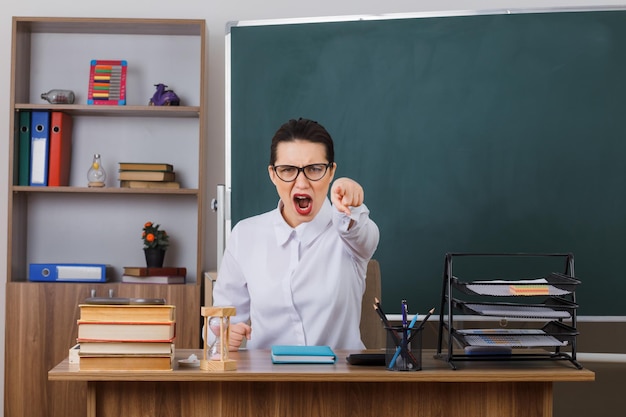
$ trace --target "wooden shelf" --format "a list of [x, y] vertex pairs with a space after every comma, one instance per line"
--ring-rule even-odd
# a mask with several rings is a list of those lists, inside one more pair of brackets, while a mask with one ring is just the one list
[[13, 20], [19, 24], [21, 31], [32, 33], [60, 33], [93, 34], [154, 35], [189, 36], [204, 36], [205, 34], [200, 31], [204, 29], [205, 20], [171, 19], [109, 18], [85, 18], [27, 17], [17, 17]]
[[[14, 17], [12, 21], [12, 48], [8, 144], [9, 156], [7, 262], [7, 305], [5, 395], [4, 415], [8, 417], [39, 416], [81, 416], [86, 407], [86, 384], [45, 381], [45, 373], [66, 355], [76, 339], [77, 306], [95, 291], [97, 295], [142, 298], [163, 298], [177, 307], [176, 348], [200, 348], [202, 285], [205, 266], [206, 142], [206, 25], [203, 19], [68, 18], [60, 17]], [[27, 153], [19, 155], [19, 114], [29, 111], [61, 111], [72, 116], [72, 142], [69, 186], [57, 187], [19, 185], [19, 162], [28, 160]], [[121, 266], [143, 261], [141, 227], [148, 220], [162, 224], [172, 238], [165, 262], [187, 267], [187, 284], [179, 285], [121, 283]], [[88, 88], [86, 66], [93, 59], [117, 54], [133, 59], [128, 95], [137, 101], [123, 106], [87, 105], [85, 99]], [[118, 169], [115, 161], [156, 161], [170, 161], [175, 168], [177, 181], [190, 188], [133, 189], [120, 187], [114, 179]], [[111, 266], [110, 281], [103, 283], [45, 283], [28, 281], [28, 266], [34, 262], [106, 263]], [[148, 106], [154, 83], [162, 80], [170, 84], [181, 97], [183, 106]], [[87, 188], [87, 169], [95, 153], [104, 154], [103, 165], [109, 175], [106, 188]], [[78, 104], [50, 104], [39, 100], [40, 93], [55, 87], [75, 90]], [[58, 401], [69, 392], [73, 401]], [[170, 61], [186, 63], [182, 66], [170, 66]]]
[[63, 111], [74, 116], [103, 116], [110, 117], [114, 116], [121, 117], [165, 117], [198, 118], [200, 114], [200, 106], [143, 106], [133, 105], [119, 106], [97, 105], [62, 105], [40, 104], [15, 104], [15, 110], [40, 110]]
[[119, 188], [108, 187], [100, 188], [78, 187], [46, 187], [24, 186], [12, 186], [11, 191], [15, 193], [67, 193], [90, 194], [152, 194], [175, 195], [199, 195], [200, 191], [197, 189], [188, 189], [184, 188], [178, 189], [153, 189]]

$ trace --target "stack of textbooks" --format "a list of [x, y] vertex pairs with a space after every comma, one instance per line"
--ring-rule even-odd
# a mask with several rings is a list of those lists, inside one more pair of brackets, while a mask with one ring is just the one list
[[172, 164], [166, 163], [121, 162], [119, 164], [119, 173], [120, 187], [125, 188], [172, 188], [176, 189], [180, 188], [180, 184], [175, 181], [176, 177]]
[[123, 269], [122, 282], [127, 283], [138, 283], [161, 284], [184, 284], [186, 277], [186, 267], [136, 267], [128, 266]]
[[175, 306], [160, 304], [79, 304], [80, 316], [78, 323], [78, 349], [79, 365], [81, 370], [171, 370], [175, 349], [174, 344], [176, 323], [175, 316]]

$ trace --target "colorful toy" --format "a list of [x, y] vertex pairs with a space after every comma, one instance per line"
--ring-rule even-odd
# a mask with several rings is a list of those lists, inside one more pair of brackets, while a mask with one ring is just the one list
[[176, 93], [171, 90], [167, 89], [167, 85], [160, 83], [155, 85], [156, 91], [152, 97], [149, 101], [149, 105], [158, 106], [176, 106], [180, 105], [180, 100]]
[[87, 103], [91, 105], [126, 105], [126, 84], [127, 64], [127, 60], [92, 60], [90, 68], [88, 98]]

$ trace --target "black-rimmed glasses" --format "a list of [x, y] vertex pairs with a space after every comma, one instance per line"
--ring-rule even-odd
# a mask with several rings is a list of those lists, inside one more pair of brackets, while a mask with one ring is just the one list
[[290, 165], [273, 165], [272, 167], [278, 178], [285, 182], [292, 182], [296, 180], [301, 171], [307, 179], [311, 181], [319, 181], [324, 177], [329, 167], [331, 167], [333, 163], [331, 162], [326, 164], [321, 163], [317, 164], [312, 164], [302, 167], [298, 167]]

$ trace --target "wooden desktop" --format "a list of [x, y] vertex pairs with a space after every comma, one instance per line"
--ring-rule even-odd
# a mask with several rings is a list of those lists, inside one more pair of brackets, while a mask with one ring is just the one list
[[444, 360], [434, 359], [434, 351], [424, 350], [422, 370], [413, 372], [392, 372], [380, 367], [347, 365], [346, 356], [351, 352], [337, 351], [338, 359], [335, 365], [276, 365], [271, 362], [269, 351], [241, 351], [230, 355], [237, 361], [237, 370], [220, 372], [204, 371], [198, 368], [180, 368], [177, 362], [193, 353], [202, 358], [202, 350], [180, 350], [176, 352], [175, 368], [170, 371], [83, 371], [66, 359], [48, 372], [50, 381], [86, 381], [88, 386], [87, 417], [104, 417], [126, 415], [146, 415], [162, 417], [323, 416], [433, 416], [462, 417], [481, 416], [552, 417], [553, 383], [561, 381], [594, 381], [595, 373], [585, 369], [579, 370], [564, 361], [533, 361], [463, 362], [454, 371]]

